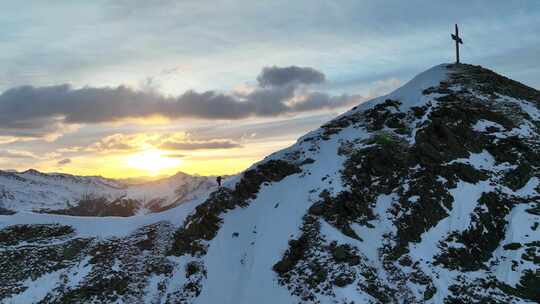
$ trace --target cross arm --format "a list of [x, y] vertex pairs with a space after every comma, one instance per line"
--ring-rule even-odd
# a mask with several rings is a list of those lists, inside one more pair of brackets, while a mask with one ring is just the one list
[[463, 42], [461, 38], [456, 36], [457, 35], [451, 34], [452, 39], [461, 44], [463, 44]]

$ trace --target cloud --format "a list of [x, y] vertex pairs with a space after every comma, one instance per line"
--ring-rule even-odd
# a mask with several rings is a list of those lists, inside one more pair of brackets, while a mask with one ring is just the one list
[[22, 159], [36, 159], [37, 157], [33, 154], [32, 153], [27, 151], [11, 150], [0, 150], [0, 158]]
[[129, 152], [141, 150], [144, 145], [149, 145], [161, 136], [156, 134], [152, 135], [146, 133], [130, 134], [124, 134], [118, 133], [107, 136], [103, 138], [83, 149], [84, 151], [91, 152], [100, 152], [104, 153], [117, 152]]
[[60, 160], [56, 163], [60, 166], [61, 166], [71, 163], [71, 159], [67, 158], [65, 159]]
[[103, 139], [91, 145], [90, 150], [94, 150], [99, 152], [108, 151], [128, 151], [135, 150], [136, 146], [126, 141], [125, 140], [124, 136], [119, 135], [113, 135]]
[[274, 86], [283, 86], [293, 84], [319, 84], [325, 82], [325, 75], [322, 73], [310, 67], [301, 67], [293, 66], [282, 68], [274, 66], [272, 67], [265, 67], [257, 78], [258, 83], [261, 87]]
[[241, 147], [241, 144], [228, 140], [213, 140], [209, 141], [188, 141], [180, 142], [170, 141], [166, 141], [158, 147], [165, 150], [191, 150], [214, 149], [227, 149]]
[[272, 67], [263, 69], [258, 78], [259, 86], [244, 94], [233, 93], [229, 94], [212, 91], [200, 92], [188, 91], [176, 97], [160, 95], [154, 90], [136, 90], [125, 86], [100, 88], [86, 87], [76, 89], [67, 84], [41, 87], [25, 86], [9, 89], [0, 94], [0, 135], [29, 136], [37, 137], [55, 134], [64, 130], [66, 126], [81, 124], [93, 124], [156, 116], [164, 117], [173, 120], [185, 118], [193, 118], [211, 120], [218, 119], [227, 120], [242, 119], [255, 116], [260, 117], [268, 117], [347, 106], [365, 99], [361, 96], [354, 95], [330, 96], [325, 93], [308, 91], [303, 85], [316, 84], [325, 81], [325, 75], [313, 68], [302, 68], [293, 66], [285, 68]]
[[25, 137], [7, 136], [1, 136], [0, 134], [0, 145], [13, 143], [21, 141], [26, 141], [31, 140], [31, 138]]
[[[9, 120], [9, 113], [0, 113], [0, 118], [5, 120], [0, 122], [0, 144], [8, 142], [17, 142], [41, 139], [50, 142], [54, 141], [63, 135], [63, 134], [77, 130], [79, 126], [78, 124], [71, 124], [65, 123], [60, 119], [56, 117], [48, 117], [42, 118], [36, 117], [32, 117], [28, 119], [23, 117], [13, 117]], [[13, 113], [14, 115], [18, 115], [17, 113]], [[0, 109], [2, 109], [1, 104]]]
[[[191, 151], [192, 150], [217, 149], [227, 149], [241, 147], [241, 144], [231, 139], [220, 139], [212, 138], [203, 140], [194, 138], [192, 134], [181, 132], [173, 133], [146, 133], [124, 134], [119, 133], [107, 136], [92, 144], [85, 148], [76, 147], [68, 150], [76, 152], [80, 151], [106, 153], [117, 153], [134, 152], [149, 149], [158, 149], [174, 151], [179, 150]], [[186, 155], [173, 153], [167, 156], [174, 157], [183, 157]]]

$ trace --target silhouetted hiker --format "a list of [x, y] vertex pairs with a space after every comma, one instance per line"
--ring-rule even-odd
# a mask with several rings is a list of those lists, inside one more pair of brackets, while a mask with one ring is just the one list
[[218, 182], [218, 187], [221, 187], [222, 178], [223, 177], [219, 176], [216, 178], [217, 184]]

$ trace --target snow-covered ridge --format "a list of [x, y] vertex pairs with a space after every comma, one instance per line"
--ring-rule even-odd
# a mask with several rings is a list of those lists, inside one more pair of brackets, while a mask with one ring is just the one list
[[78, 176], [67, 174], [54, 173], [46, 174], [33, 169], [22, 172], [0, 171], [0, 207], [6, 209], [14, 211], [47, 211], [68, 209], [78, 205], [82, 200], [95, 199], [104, 199], [110, 202], [122, 200], [132, 200], [137, 201], [138, 213], [144, 213], [162, 210], [179, 204], [188, 201], [202, 197], [216, 186], [214, 177], [193, 176], [179, 172], [173, 176], [154, 181], [134, 185], [126, 184], [116, 180], [95, 176]]
[[[414, 106], [418, 107], [423, 105], [427, 102], [433, 100], [433, 96], [423, 94], [424, 90], [429, 88], [438, 86], [442, 82], [448, 80], [449, 74], [454, 73], [447, 68], [449, 64], [445, 63], [434, 66], [419, 74], [399, 88], [386, 95], [380, 96], [362, 103], [348, 112], [341, 115], [346, 116], [372, 108], [376, 105], [381, 103], [388, 99], [401, 101], [400, 109], [405, 111]], [[340, 117], [335, 118], [339, 119]]]

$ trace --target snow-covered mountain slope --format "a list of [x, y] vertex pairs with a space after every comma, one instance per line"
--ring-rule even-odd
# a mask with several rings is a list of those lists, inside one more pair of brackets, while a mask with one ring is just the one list
[[5, 214], [17, 211], [30, 211], [60, 213], [73, 215], [104, 216], [109, 215], [128, 216], [137, 213], [144, 213], [161, 211], [176, 206], [181, 203], [203, 197], [211, 190], [217, 187], [214, 177], [198, 176], [193, 176], [180, 172], [173, 176], [150, 182], [132, 185], [128, 185], [112, 179], [92, 176], [77, 176], [66, 174], [45, 174], [32, 169], [21, 173], [16, 172], [0, 171], [0, 206]]
[[207, 199], [189, 202], [161, 213], [125, 218], [85, 218], [20, 212], [9, 216], [0, 216], [0, 298], [6, 303], [411, 303], [532, 303], [540, 301], [540, 137], [540, 92], [477, 66], [444, 64], [431, 68], [394, 92], [361, 105], [299, 139], [295, 145], [271, 155], [239, 175], [227, 180], [224, 187], [211, 193]]

